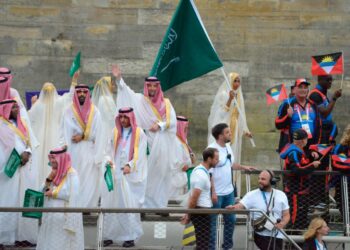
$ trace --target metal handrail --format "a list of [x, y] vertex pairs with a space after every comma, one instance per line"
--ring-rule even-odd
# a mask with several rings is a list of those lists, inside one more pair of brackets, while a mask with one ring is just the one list
[[[233, 214], [231, 213], [237, 214], [248, 215], [253, 212], [259, 213], [263, 216], [273, 224], [275, 224], [268, 215], [264, 211], [256, 209], [246, 210], [239, 210], [217, 209], [196, 209], [174, 208], [154, 208], [150, 209], [130, 208], [98, 208], [100, 207], [92, 208], [45, 208], [23, 207], [0, 207], [0, 212], [35, 212], [66, 213], [96, 213], [100, 214], [109, 213], [155, 213], [162, 214], [175, 213], [180, 214], [184, 213], [191, 214]], [[278, 231], [282, 233], [285, 238], [297, 248], [295, 249], [301, 249], [294, 240], [287, 235], [284, 231], [285, 230], [275, 227]]]
[[[281, 232], [286, 239], [291, 243], [292, 243], [295, 248], [299, 250], [302, 250], [298, 245], [292, 238], [287, 235], [283, 229], [280, 229], [275, 226], [274, 227], [276, 230], [277, 228], [277, 231]], [[275, 224], [267, 214], [262, 210], [254, 209], [250, 209], [249, 212], [256, 212], [262, 214], [262, 216], [263, 216], [268, 220], [274, 225]]]

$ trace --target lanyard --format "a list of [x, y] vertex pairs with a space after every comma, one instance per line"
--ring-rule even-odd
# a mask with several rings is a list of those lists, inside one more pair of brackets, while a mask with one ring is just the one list
[[[307, 103], [305, 108], [306, 110], [306, 114], [307, 118], [306, 116], [306, 121], [310, 120], [309, 119], [309, 107], [310, 107], [309, 103]], [[297, 111], [301, 124], [303, 121], [303, 120], [301, 116], [300, 109], [299, 105], [297, 105]]]
[[200, 166], [199, 166], [198, 168], [199, 170], [203, 170], [207, 175], [210, 179], [210, 177], [208, 170], [204, 167]]
[[[229, 154], [226, 144], [225, 146], [226, 152], [225, 162], [220, 164], [219, 164], [216, 166], [217, 168], [222, 167], [226, 165], [228, 159], [230, 162], [231, 163], [232, 163], [231, 158], [233, 157]], [[228, 156], [230, 155], [230, 157]]]
[[273, 196], [273, 194], [274, 190], [272, 189], [271, 195], [268, 203], [267, 200], [266, 195], [264, 191], [261, 191], [264, 201], [266, 205], [267, 216], [268, 214], [269, 216], [270, 211], [270, 207]]
[[131, 134], [132, 130], [133, 129], [130, 129], [125, 139], [124, 139], [122, 135], [122, 149], [124, 149]]

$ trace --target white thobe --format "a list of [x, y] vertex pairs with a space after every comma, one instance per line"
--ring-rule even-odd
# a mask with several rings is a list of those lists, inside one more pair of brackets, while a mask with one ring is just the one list
[[[176, 114], [170, 102], [166, 99], [166, 107], [168, 116], [161, 117], [150, 102], [148, 98], [141, 94], [136, 93], [128, 87], [122, 79], [118, 83], [117, 107], [132, 107], [135, 113], [138, 126], [146, 130], [146, 134], [148, 139], [148, 146], [150, 154], [148, 160], [148, 176], [146, 194], [146, 198], [144, 207], [149, 208], [163, 208], [167, 206], [170, 195], [171, 181], [171, 169], [175, 166], [176, 157], [174, 153], [175, 149], [176, 131]], [[160, 130], [156, 132], [150, 132], [149, 130], [155, 122], [160, 126]]]
[[61, 145], [68, 145], [68, 152], [70, 153], [72, 161], [72, 166], [74, 166], [79, 174], [80, 184], [80, 202], [79, 206], [86, 207], [97, 207], [100, 193], [101, 166], [102, 160], [99, 153], [105, 145], [102, 146], [99, 135], [101, 132], [101, 122], [99, 110], [94, 106], [94, 112], [92, 117], [92, 121], [89, 128], [90, 132], [88, 136], [78, 143], [73, 143], [71, 139], [73, 135], [80, 135], [85, 132], [79, 123], [73, 112], [72, 106], [70, 106], [65, 112], [63, 116], [61, 132]]
[[[142, 208], [145, 200], [146, 189], [147, 183], [148, 163], [147, 156], [147, 137], [141, 128], [138, 128], [139, 137], [137, 142], [136, 140], [135, 143], [134, 153], [137, 149], [137, 155], [132, 157], [132, 159], [127, 161], [127, 164], [130, 166], [131, 170], [130, 174], [124, 175], [129, 184], [130, 190], [133, 195], [136, 199], [136, 208]], [[131, 135], [126, 142], [125, 152], [121, 153], [124, 155], [127, 155], [129, 160], [129, 151], [131, 139]], [[126, 139], [126, 132], [124, 128], [123, 135]]]
[[38, 166], [39, 174], [38, 178], [40, 184], [48, 176], [52, 169], [48, 165], [48, 155], [51, 150], [59, 146], [59, 133], [56, 132], [59, 131], [63, 113], [71, 101], [74, 93], [75, 88], [72, 86], [69, 93], [66, 93], [60, 97], [57, 93], [48, 103], [43, 102], [40, 98], [32, 107], [28, 112], [31, 123], [32, 128], [40, 145], [35, 151], [38, 161]]
[[[48, 249], [53, 250], [84, 250], [84, 236], [82, 214], [80, 213], [44, 213], [43, 215], [38, 237], [37, 250], [44, 250]], [[78, 202], [79, 192], [79, 178], [77, 172], [71, 167], [66, 177], [62, 180], [60, 185], [56, 186], [51, 184], [51, 190], [56, 193], [55, 197], [45, 197], [44, 206], [53, 208], [62, 207], [76, 207]]]
[[171, 188], [170, 195], [171, 193], [171, 198], [176, 200], [181, 198], [179, 196], [184, 194], [186, 190], [187, 182], [188, 180], [186, 171], [181, 170], [184, 166], [188, 166], [190, 168], [192, 164], [189, 150], [186, 144], [183, 142], [177, 137], [176, 140], [176, 152], [175, 150], [176, 156], [176, 162], [175, 166], [172, 170], [171, 177], [172, 175], [171, 182]]
[[[4, 172], [4, 168], [14, 147], [20, 155], [25, 151], [27, 152], [31, 152], [31, 148], [12, 130], [8, 126], [4, 121], [0, 120], [0, 126], [1, 134], [4, 135], [0, 140], [0, 207], [22, 207], [24, 199], [25, 190], [29, 188], [37, 190], [38, 186], [37, 177], [37, 171], [36, 166], [33, 161], [31, 156], [29, 160], [24, 166], [19, 167], [12, 178], [9, 178]], [[0, 244], [13, 244], [15, 240], [22, 241], [26, 240], [35, 243], [37, 238], [38, 228], [38, 220], [30, 218], [26, 218], [22, 217], [21, 213], [0, 213]], [[16, 126], [14, 122], [11, 123]]]
[[[127, 178], [123, 174], [122, 168], [127, 164], [129, 164], [132, 170], [135, 166], [133, 160], [129, 161], [129, 153], [131, 137], [131, 133], [128, 137], [129, 132], [131, 128], [123, 130], [123, 140], [127, 139], [125, 145], [119, 144], [116, 154], [114, 151], [114, 146], [113, 139], [111, 139], [107, 149], [106, 162], [113, 159], [114, 166], [112, 171], [113, 177], [114, 189], [109, 193], [105, 184], [102, 189], [101, 207], [106, 208], [135, 208], [139, 207], [139, 196], [132, 192]], [[103, 238], [106, 240], [111, 240], [119, 242], [139, 239], [143, 234], [143, 232], [140, 215], [136, 213], [124, 214], [119, 213], [115, 214], [109, 213], [104, 216]], [[142, 145], [142, 150], [146, 150], [145, 145]], [[136, 167], [139, 162], [136, 162]], [[141, 146], [140, 148], [140, 154], [141, 152]]]
[[29, 115], [27, 110], [17, 90], [13, 88], [10, 88], [10, 92], [11, 98], [14, 98], [19, 106], [20, 110], [21, 117], [25, 122], [31, 136], [31, 146], [34, 151], [39, 145], [39, 141], [38, 141], [35, 133], [32, 128], [30, 118], [29, 120]]

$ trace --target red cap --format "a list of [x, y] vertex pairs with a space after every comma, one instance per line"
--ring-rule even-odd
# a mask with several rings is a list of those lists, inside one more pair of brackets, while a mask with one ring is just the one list
[[310, 85], [310, 83], [304, 78], [298, 78], [295, 82], [294, 86], [297, 87], [302, 84]]

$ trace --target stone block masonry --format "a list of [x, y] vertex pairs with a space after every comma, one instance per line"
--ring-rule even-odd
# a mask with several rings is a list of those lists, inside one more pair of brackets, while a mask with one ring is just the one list
[[[350, 56], [349, 36], [350, 32], [350, 3], [346, 0], [333, 1], [329, 0], [195, 0], [204, 23], [218, 53], [225, 65], [227, 72], [236, 71], [242, 75], [242, 87], [245, 95], [248, 124], [256, 138], [257, 148], [252, 150], [249, 141], [243, 141], [243, 163], [265, 167], [279, 167], [279, 159], [275, 151], [279, 134], [274, 127], [274, 120], [278, 106], [266, 106], [265, 90], [276, 83], [284, 82], [289, 85], [298, 77], [309, 77], [315, 85], [317, 78], [310, 76], [311, 56], [324, 53], [343, 51], [345, 59], [345, 75], [343, 87], [343, 96], [337, 103], [333, 116], [341, 130], [349, 123], [350, 66], [346, 59]], [[14, 85], [23, 95], [26, 90], [39, 90], [44, 82], [50, 81], [56, 84], [58, 88], [67, 88], [70, 82], [68, 71], [72, 60], [78, 51], [82, 50], [82, 72], [80, 82], [89, 84], [93, 84], [110, 69], [110, 64], [120, 63], [127, 82], [137, 91], [142, 91], [142, 80], [150, 70], [168, 24], [177, 5], [178, 0], [0, 0], [0, 64], [12, 68], [15, 74]], [[198, 154], [206, 147], [207, 129], [207, 120], [214, 95], [223, 78], [218, 71], [207, 75], [169, 90], [165, 95], [171, 98], [177, 113], [189, 117], [191, 122], [189, 142]], [[335, 76], [334, 87], [340, 87], [340, 76]]]

